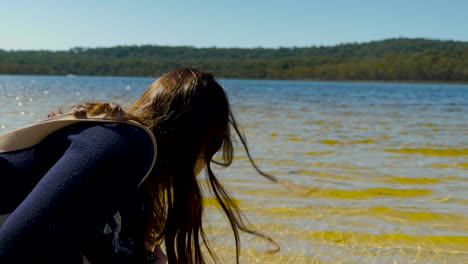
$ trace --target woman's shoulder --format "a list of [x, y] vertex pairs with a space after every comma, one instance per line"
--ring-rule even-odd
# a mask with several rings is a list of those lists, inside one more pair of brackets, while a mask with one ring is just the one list
[[72, 153], [77, 156], [82, 157], [84, 163], [89, 162], [94, 163], [94, 161], [104, 164], [110, 164], [116, 171], [119, 167], [122, 172], [130, 168], [137, 175], [142, 175], [140, 183], [144, 180], [153, 167], [156, 159], [156, 146], [153, 138], [149, 131], [140, 126], [129, 123], [111, 122], [80, 122], [66, 127], [58, 131], [52, 136], [52, 140], [49, 144], [55, 141], [61, 141], [65, 140], [68, 146], [65, 154]]
[[67, 151], [77, 153], [91, 157], [99, 157], [103, 158], [116, 159], [122, 156], [126, 156], [127, 164], [140, 159], [147, 160], [149, 164], [155, 159], [156, 153], [156, 147], [154, 139], [148, 130], [141, 126], [129, 123], [102, 121], [91, 121], [83, 120], [60, 129], [47, 136], [40, 144], [42, 150], [47, 149], [62, 149], [62, 151]]
[[99, 139], [109, 141], [116, 141], [120, 143], [128, 142], [137, 143], [146, 143], [151, 144], [151, 139], [150, 134], [143, 128], [134, 124], [130, 123], [114, 122], [105, 121], [99, 122], [100, 121], [87, 122], [86, 121], [79, 123], [75, 124], [73, 129], [77, 129], [79, 133], [84, 135], [91, 136], [95, 139]]
[[95, 122], [81, 122], [70, 126], [58, 131], [58, 134], [65, 134], [68, 139], [75, 142], [78, 141], [83, 144], [88, 145], [93, 148], [97, 147], [102, 149], [119, 150], [139, 150], [139, 152], [146, 152], [150, 153], [154, 151], [154, 147], [155, 143], [148, 131], [141, 127], [130, 123], [110, 122]]

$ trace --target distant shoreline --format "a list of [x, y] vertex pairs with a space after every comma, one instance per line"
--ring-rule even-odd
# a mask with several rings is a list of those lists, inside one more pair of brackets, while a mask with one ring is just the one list
[[[351, 80], [353, 79], [348, 80], [316, 79], [263, 79], [241, 78], [233, 78], [217, 77], [218, 79], [223, 80], [234, 80], [257, 81], [282, 81], [289, 82], [287, 81], [308, 82], [330, 82], [365, 83], [392, 83], [399, 84], [397, 83], [406, 84], [443, 84], [464, 85], [468, 85], [468, 81], [441, 81], [407, 80]], [[137, 76], [115, 75], [77, 75], [69, 76], [65, 75], [41, 74], [8, 74], [0, 73], [0, 76], [23, 76], [52, 77], [77, 78], [85, 77], [86, 78], [146, 78], [156, 80], [160, 76]]]
[[238, 48], [208, 48], [152, 46], [120, 46], [109, 48], [76, 48], [65, 51], [8, 51], [0, 50], [0, 74], [68, 75], [101, 76], [133, 76], [137, 77], [158, 76], [179, 67], [191, 67], [213, 72], [218, 78], [241, 79], [346, 81], [413, 82], [446, 83], [468, 83], [468, 42], [400, 38], [357, 44], [345, 44], [328, 47], [288, 48], [269, 49], [263, 48], [242, 49]]

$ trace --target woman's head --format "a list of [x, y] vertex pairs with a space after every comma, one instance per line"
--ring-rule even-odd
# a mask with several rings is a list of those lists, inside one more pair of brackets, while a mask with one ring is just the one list
[[220, 149], [222, 145], [231, 146], [229, 126], [230, 114], [230, 107], [228, 99], [224, 90], [211, 74], [188, 68], [181, 68], [164, 75], [147, 88], [143, 95], [130, 107], [131, 113], [141, 119], [144, 124], [152, 130], [158, 141], [158, 159], [160, 165], [189, 159], [194, 162], [202, 157], [206, 162], [210, 161], [213, 155]]

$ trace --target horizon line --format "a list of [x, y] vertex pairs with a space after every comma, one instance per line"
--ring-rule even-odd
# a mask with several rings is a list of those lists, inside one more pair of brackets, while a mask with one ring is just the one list
[[34, 48], [28, 49], [6, 49], [0, 48], [0, 51], [12, 52], [31, 51], [47, 51], [54, 52], [67, 51], [71, 51], [75, 49], [104, 49], [120, 47], [142, 47], [147, 46], [164, 47], [175, 48], [184, 47], [198, 49], [208, 49], [212, 48], [219, 49], [243, 49], [247, 50], [250, 49], [280, 49], [284, 48], [288, 49], [301, 48], [328, 48], [346, 45], [355, 45], [366, 44], [391, 40], [417, 40], [440, 41], [453, 42], [468, 43], [468, 40], [464, 40], [444, 39], [440, 38], [418, 37], [405, 37], [401, 36], [399, 37], [395, 37], [363, 41], [361, 42], [357, 41], [341, 42], [336, 44], [322, 45], [296, 46], [279, 46], [275, 47], [255, 46], [248, 47], [230, 46], [214, 46], [216, 45], [208, 46], [186, 45], [180, 45], [176, 44], [172, 45], [150, 44], [118, 44], [111, 46], [96, 46], [92, 47], [88, 46], [76, 46], [66, 49], [45, 49], [41, 48], [35, 49]]

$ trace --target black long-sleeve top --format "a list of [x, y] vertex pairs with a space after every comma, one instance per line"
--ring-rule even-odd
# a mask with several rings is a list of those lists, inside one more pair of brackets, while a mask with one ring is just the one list
[[[152, 164], [154, 152], [154, 147], [151, 139], [145, 131], [139, 127], [127, 124], [99, 122], [82, 122], [64, 128], [50, 135], [38, 144], [28, 148], [0, 154], [0, 214], [12, 213], [0, 228], [0, 263], [24, 263], [32, 260], [39, 263], [82, 263], [84, 254], [92, 263], [112, 263], [115, 245], [110, 245], [111, 241], [103, 234], [103, 229], [116, 212], [121, 211], [127, 212], [122, 229], [141, 210], [138, 206], [141, 193], [138, 186]], [[133, 221], [133, 228], [138, 221]]]

